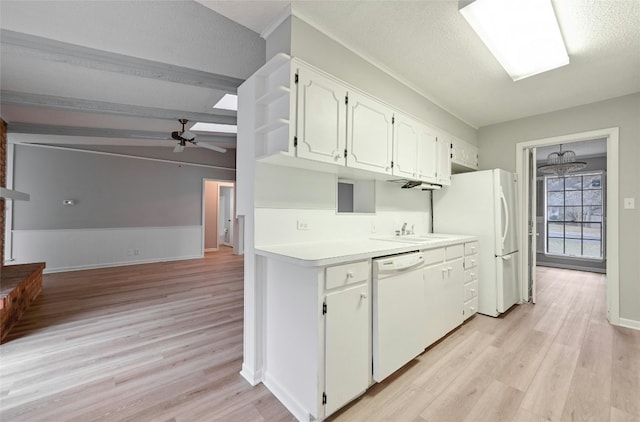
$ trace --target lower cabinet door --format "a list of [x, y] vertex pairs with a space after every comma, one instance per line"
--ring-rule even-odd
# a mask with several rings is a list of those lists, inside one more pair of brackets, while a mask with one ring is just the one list
[[463, 322], [463, 283], [464, 271], [462, 265], [462, 258], [457, 260], [434, 266], [425, 268], [424, 282], [425, 286], [425, 347], [434, 343]]
[[371, 310], [369, 284], [362, 284], [348, 289], [330, 293], [326, 295], [327, 312], [325, 316], [325, 389], [326, 397], [325, 416], [329, 415], [362, 393], [368, 388], [371, 372], [371, 363], [370, 346], [371, 342], [370, 319]]

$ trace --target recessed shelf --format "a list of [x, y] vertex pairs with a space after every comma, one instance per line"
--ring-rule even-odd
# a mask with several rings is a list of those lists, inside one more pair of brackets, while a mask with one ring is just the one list
[[270, 132], [279, 128], [283, 126], [289, 125], [290, 121], [286, 119], [277, 119], [273, 121], [261, 126], [257, 128], [256, 127], [255, 133], [258, 134], [262, 134]]
[[277, 86], [274, 90], [258, 98], [256, 101], [257, 104], [263, 104], [261, 105], [269, 104], [278, 99], [290, 93], [291, 92], [289, 88], [284, 86]]

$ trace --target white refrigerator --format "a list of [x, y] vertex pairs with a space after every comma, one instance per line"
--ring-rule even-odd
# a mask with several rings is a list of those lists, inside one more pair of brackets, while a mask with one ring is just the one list
[[433, 228], [435, 233], [467, 234], [479, 236], [478, 269], [478, 312], [486, 315], [495, 317], [507, 310], [518, 301], [520, 288], [518, 268], [518, 256], [516, 199], [516, 175], [501, 169], [488, 170], [457, 174], [451, 177], [451, 185], [433, 193]]

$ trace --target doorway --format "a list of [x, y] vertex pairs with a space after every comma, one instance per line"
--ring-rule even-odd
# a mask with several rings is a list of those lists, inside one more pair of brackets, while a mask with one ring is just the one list
[[521, 289], [523, 293], [521, 299], [524, 303], [529, 301], [536, 302], [536, 273], [535, 268], [537, 259], [538, 241], [540, 231], [537, 222], [536, 193], [537, 189], [536, 170], [536, 156], [537, 149], [554, 145], [563, 144], [569, 147], [573, 143], [598, 139], [606, 140], [606, 162], [607, 174], [604, 191], [606, 195], [605, 207], [607, 211], [606, 230], [602, 240], [606, 246], [607, 300], [607, 319], [614, 325], [619, 325], [619, 299], [618, 242], [619, 229], [618, 222], [618, 128], [609, 128], [596, 131], [573, 134], [518, 143], [516, 147], [516, 162], [519, 190], [521, 192], [519, 217], [520, 249], [525, 253], [520, 254], [520, 267], [522, 284]]
[[208, 252], [220, 250], [222, 248], [235, 247], [237, 238], [235, 227], [236, 223], [235, 214], [235, 184], [231, 182], [207, 179], [203, 179], [203, 184], [202, 201], [203, 207], [202, 214], [203, 236], [203, 252]]

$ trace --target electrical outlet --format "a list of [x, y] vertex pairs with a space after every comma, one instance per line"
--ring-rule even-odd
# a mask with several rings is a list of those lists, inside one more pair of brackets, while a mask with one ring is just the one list
[[126, 251], [127, 256], [133, 256], [134, 254], [134, 250], [130, 248]]
[[133, 251], [133, 255], [136, 256], [138, 256], [140, 254], [140, 250], [138, 249], [134, 249]]
[[624, 209], [635, 209], [635, 198], [631, 197], [626, 197], [628, 198], [624, 198]]
[[309, 225], [307, 221], [305, 220], [297, 220], [297, 230], [304, 231], [308, 231], [309, 229]]

